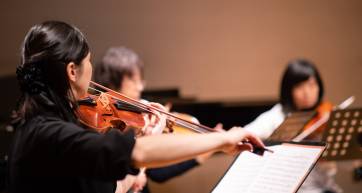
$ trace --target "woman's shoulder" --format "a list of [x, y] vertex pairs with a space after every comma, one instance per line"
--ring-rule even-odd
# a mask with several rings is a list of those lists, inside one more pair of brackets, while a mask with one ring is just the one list
[[278, 104], [274, 105], [272, 108], [258, 116], [254, 121], [243, 127], [247, 130], [250, 131], [258, 136], [263, 139], [265, 139], [269, 137], [272, 133], [283, 121], [285, 117], [283, 110], [282, 105], [278, 103]]
[[262, 114], [265, 116], [276, 116], [280, 117], [278, 116], [284, 117], [283, 107], [280, 103], [276, 103], [278, 104], [275, 104], [272, 108], [267, 111], [266, 111]]
[[21, 130], [24, 132], [28, 133], [32, 133], [38, 135], [49, 135], [52, 133], [58, 133], [61, 131], [68, 131], [75, 132], [84, 130], [83, 128], [74, 123], [70, 122], [64, 120], [59, 117], [49, 114], [40, 114], [23, 121], [23, 123], [19, 125], [16, 129]]
[[270, 110], [277, 111], [283, 111], [283, 108], [281, 103], [278, 103], [274, 105]]
[[49, 114], [40, 114], [31, 118], [26, 121], [26, 125], [30, 125], [37, 126], [51, 124], [69, 124], [69, 122], [67, 122], [59, 117]]

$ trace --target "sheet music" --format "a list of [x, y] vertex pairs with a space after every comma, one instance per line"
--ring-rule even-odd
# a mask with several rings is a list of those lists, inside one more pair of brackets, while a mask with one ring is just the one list
[[311, 168], [320, 156], [324, 148], [320, 146], [308, 146], [289, 144], [284, 144], [280, 145], [267, 147], [275, 151], [273, 153], [265, 152], [264, 156], [260, 156], [247, 152], [242, 153], [235, 161], [223, 178], [212, 192], [215, 193], [226, 193], [224, 192], [232, 193], [236, 192], [255, 193], [289, 193], [296, 192], [300, 184], [304, 179]]

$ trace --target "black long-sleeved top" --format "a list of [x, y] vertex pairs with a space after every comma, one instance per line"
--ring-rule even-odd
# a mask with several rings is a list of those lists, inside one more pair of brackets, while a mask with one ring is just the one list
[[[153, 181], [160, 183], [164, 182], [174, 177], [181, 175], [187, 171], [199, 165], [197, 161], [194, 159], [176, 164], [169, 166], [160, 168], [150, 169], [146, 170], [147, 177]], [[147, 185], [143, 188], [142, 193], [150, 193], [150, 191], [148, 185], [146, 184]]]
[[166, 167], [151, 169], [146, 170], [146, 173], [149, 178], [153, 181], [160, 183], [164, 182], [174, 177], [178, 176], [195, 167], [199, 165], [197, 161], [194, 159], [186, 161]]
[[135, 142], [133, 131], [123, 134], [116, 130], [111, 130], [104, 134], [100, 134], [94, 131], [80, 127], [74, 123], [66, 122], [55, 116], [44, 114], [38, 115], [16, 129], [14, 140], [9, 156], [9, 170], [10, 192], [19, 193], [34, 192], [41, 193], [45, 192], [62, 193], [114, 193], [116, 186], [116, 180], [124, 178], [126, 174], [135, 174], [136, 171], [131, 168], [131, 155]]

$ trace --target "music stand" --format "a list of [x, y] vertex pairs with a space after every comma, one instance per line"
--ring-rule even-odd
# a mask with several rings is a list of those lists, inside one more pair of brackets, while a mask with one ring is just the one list
[[315, 114], [317, 112], [313, 111], [308, 111], [304, 112], [297, 112], [289, 114], [283, 123], [272, 133], [272, 135], [266, 140], [271, 141], [290, 141], [300, 133], [301, 133], [304, 127], [312, 118]]
[[336, 110], [332, 111], [331, 115], [323, 134], [322, 141], [325, 141], [327, 144], [327, 150], [323, 153], [322, 158], [328, 160], [337, 160], [362, 159], [362, 108], [352, 108], [354, 109]]
[[214, 193], [222, 193], [226, 192], [230, 193], [249, 192], [264, 192], [293, 193], [297, 192], [315, 165], [325, 149], [325, 144], [318, 142], [271, 142], [269, 148], [274, 149], [274, 153], [267, 152], [262, 157], [249, 152], [240, 153], [216, 185], [211, 192]]

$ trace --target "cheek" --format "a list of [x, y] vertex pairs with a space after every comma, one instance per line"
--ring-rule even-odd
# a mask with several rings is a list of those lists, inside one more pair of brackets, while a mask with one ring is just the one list
[[123, 80], [121, 84], [121, 86], [119, 90], [122, 94], [124, 94], [128, 95], [129, 91], [129, 87], [130, 88], [127, 82], [128, 81]]
[[85, 75], [87, 78], [91, 78], [92, 74], [92, 67], [91, 63], [87, 62], [85, 65], [84, 71]]
[[299, 89], [294, 89], [292, 93], [293, 99], [295, 102], [296, 103], [302, 99], [303, 97], [303, 92]]
[[312, 90], [312, 98], [316, 103], [319, 97], [319, 88], [318, 87], [314, 87]]
[[88, 84], [91, 80], [93, 71], [92, 65], [90, 65], [90, 69], [88, 75]]
[[130, 92], [132, 96], [130, 97], [134, 98], [138, 98], [139, 90], [136, 86], [133, 86], [131, 90], [130, 91]]
[[92, 75], [92, 67], [90, 63], [88, 63], [83, 70], [81, 83], [83, 88], [83, 89], [87, 91], [89, 86]]

